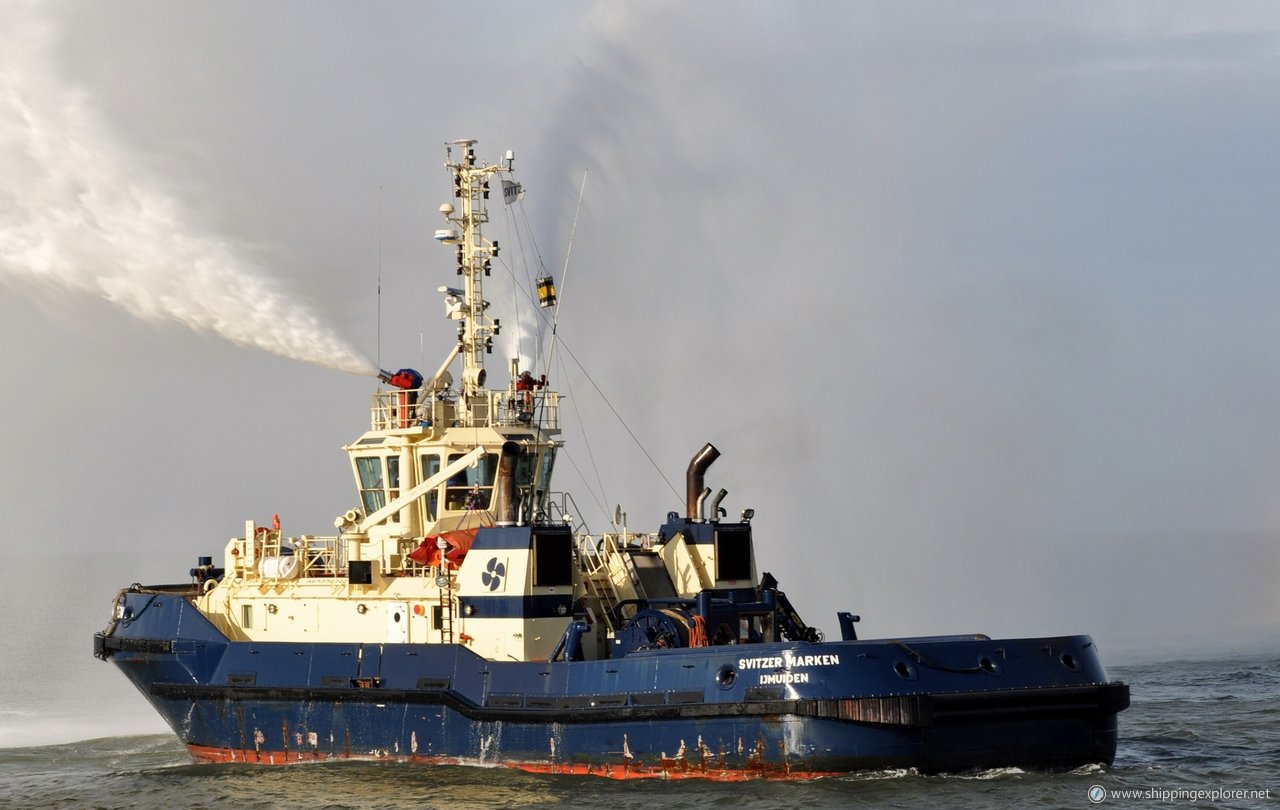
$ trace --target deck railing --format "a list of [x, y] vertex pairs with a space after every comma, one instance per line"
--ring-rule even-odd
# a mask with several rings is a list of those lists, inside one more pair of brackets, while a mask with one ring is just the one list
[[[240, 574], [269, 581], [284, 579], [345, 577], [348, 572], [347, 542], [341, 537], [303, 536], [284, 538], [277, 532], [263, 533], [263, 539], [256, 542], [252, 561]], [[421, 564], [409, 556], [422, 542], [422, 538], [401, 538], [397, 550], [384, 560], [382, 570], [388, 574], [435, 578], [439, 573], [438, 566]], [[290, 571], [287, 577], [278, 573], [286, 570], [275, 559], [294, 557], [297, 561], [296, 568], [289, 566]], [[248, 561], [246, 540], [237, 538], [237, 556]]]
[[552, 391], [487, 391], [477, 397], [463, 398], [461, 394], [452, 391], [424, 399], [417, 391], [388, 390], [373, 393], [371, 413], [371, 427], [374, 431], [431, 427], [441, 430], [451, 427], [513, 426], [538, 426], [548, 429], [559, 429], [559, 393]]

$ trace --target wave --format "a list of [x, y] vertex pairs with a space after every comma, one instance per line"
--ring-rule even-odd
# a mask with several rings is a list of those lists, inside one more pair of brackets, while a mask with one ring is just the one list
[[145, 736], [172, 737], [162, 723], [151, 717], [124, 718], [116, 715], [88, 716], [50, 713], [50, 711], [6, 708], [0, 712], [0, 750], [48, 747], [79, 744], [88, 741], [102, 739], [124, 739]]
[[156, 734], [133, 734], [98, 737], [59, 743], [37, 744], [0, 749], [0, 758], [32, 754], [51, 755], [68, 755], [106, 753], [128, 754], [133, 753], [145, 753], [167, 748], [179, 750], [185, 750], [179, 741], [170, 733]]

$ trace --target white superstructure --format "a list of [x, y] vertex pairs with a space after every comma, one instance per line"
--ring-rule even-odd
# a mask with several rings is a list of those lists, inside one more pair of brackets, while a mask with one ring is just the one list
[[[483, 297], [483, 284], [501, 247], [483, 234], [491, 186], [512, 172], [512, 157], [493, 165], [477, 164], [471, 139], [451, 143], [446, 163], [454, 182], [454, 202], [439, 207], [448, 227], [435, 231], [436, 240], [455, 249], [460, 287], [442, 287], [447, 318], [458, 323], [457, 341], [434, 374], [425, 379], [408, 369], [380, 375], [394, 387], [373, 394], [370, 428], [347, 446], [360, 503], [336, 518], [337, 536], [284, 536], [278, 524], [262, 528], [251, 522], [226, 545], [222, 580], [208, 579], [197, 606], [231, 639], [282, 642], [463, 643], [488, 659], [528, 660], [549, 658], [575, 617], [587, 619], [592, 630], [581, 640], [586, 658], [604, 657], [614, 619], [608, 613], [622, 601], [645, 597], [645, 581], [661, 583], [662, 595], [690, 597], [719, 583], [714, 580], [714, 546], [686, 543], [680, 534], [670, 538], [622, 533], [599, 536], [569, 533], [564, 497], [549, 490], [559, 436], [559, 395], [512, 360], [506, 388], [489, 389], [485, 358], [502, 326]], [[493, 525], [554, 527], [571, 538], [563, 552], [572, 564], [558, 568], [548, 562], [561, 546], [534, 531], [525, 547], [467, 552], [478, 529]], [[486, 615], [466, 599], [502, 597], [557, 605], [550, 616]], [[539, 279], [539, 297], [555, 302], [550, 278]], [[511, 481], [503, 488], [502, 466]]]

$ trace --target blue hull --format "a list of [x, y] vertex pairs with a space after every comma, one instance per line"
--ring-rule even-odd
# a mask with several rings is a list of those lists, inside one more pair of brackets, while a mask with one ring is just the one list
[[615, 777], [800, 778], [864, 769], [912, 768], [931, 773], [1007, 766], [1060, 770], [1113, 761], [1116, 745], [1116, 714], [1129, 704], [1126, 685], [1109, 683], [1088, 636], [1007, 640], [968, 636], [896, 640], [758, 644], [635, 652], [613, 660], [564, 662], [500, 662], [483, 659], [462, 645], [257, 643], [229, 641], [178, 592], [126, 592], [123, 619], [95, 639], [95, 653], [116, 663], [168, 722], [196, 759], [280, 763], [329, 758], [385, 758], [437, 763], [498, 764], [538, 771], [589, 773]]

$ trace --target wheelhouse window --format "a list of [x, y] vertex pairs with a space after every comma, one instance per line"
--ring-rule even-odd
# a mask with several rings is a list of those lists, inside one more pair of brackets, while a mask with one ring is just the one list
[[534, 481], [534, 487], [543, 494], [539, 497], [532, 497], [529, 501], [532, 505], [532, 511], [540, 516], [546, 508], [547, 494], [550, 490], [550, 482], [555, 459], [556, 451], [554, 447], [547, 447], [543, 452], [537, 477]]
[[549, 490], [551, 476], [554, 464], [556, 452], [555, 447], [548, 447], [543, 453], [540, 473], [537, 479], [537, 484], [538, 488], [545, 492]]
[[[441, 471], [441, 457], [434, 454], [424, 454], [420, 456], [421, 470], [421, 480], [425, 482]], [[427, 520], [435, 520], [439, 513], [439, 492], [438, 488], [431, 490], [427, 497]]]
[[[522, 453], [517, 457], [514, 467], [514, 483], [517, 501], [521, 509], [530, 510], [536, 512], [541, 509], [541, 504], [534, 504], [533, 490], [535, 481], [535, 473], [540, 473], [538, 456], [534, 453]], [[539, 478], [537, 487], [545, 492], [546, 487]]]
[[514, 472], [514, 482], [518, 491], [527, 491], [532, 484], [536, 467], [536, 457], [531, 454], [521, 453], [516, 460]]
[[[466, 467], [451, 477], [446, 486], [446, 508], [452, 510], [479, 510], [488, 509], [490, 505], [498, 458], [496, 454], [490, 453], [473, 464]], [[461, 458], [461, 453], [448, 456], [450, 465]]]
[[356, 457], [357, 472], [360, 482], [360, 495], [366, 514], [371, 514], [386, 505], [386, 496], [383, 472], [383, 458], [376, 456]]
[[[400, 496], [400, 475], [399, 464], [400, 458], [397, 456], [389, 456], [386, 460], [387, 471], [388, 491], [387, 497], [389, 501], [393, 501]], [[398, 512], [390, 517], [390, 522], [399, 522], [400, 517]]]

